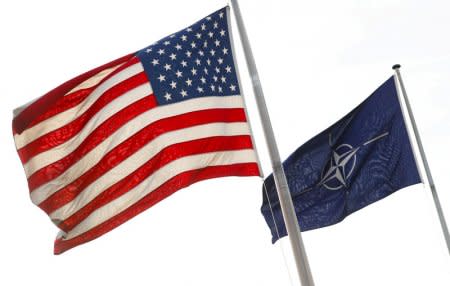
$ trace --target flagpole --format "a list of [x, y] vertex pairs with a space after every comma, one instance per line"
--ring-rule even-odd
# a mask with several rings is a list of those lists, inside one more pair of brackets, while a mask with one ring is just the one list
[[255, 62], [244, 25], [237, 0], [231, 0], [232, 5], [245, 56], [249, 72], [260, 117], [271, 162], [277, 191], [279, 198], [280, 204], [294, 256], [300, 281], [302, 286], [313, 286], [314, 284], [311, 273], [305, 249], [303, 243], [300, 229], [291, 197], [287, 181], [282, 164], [270, 120], [261, 84]]
[[443, 233], [449, 253], [450, 255], [450, 237], [449, 232], [443, 211], [440, 202], [431, 172], [419, 133], [412, 110], [406, 91], [400, 72], [401, 65], [397, 64], [392, 67], [394, 71], [400, 85], [403, 96], [408, 112], [413, 130], [422, 160], [435, 205], [438, 215]]

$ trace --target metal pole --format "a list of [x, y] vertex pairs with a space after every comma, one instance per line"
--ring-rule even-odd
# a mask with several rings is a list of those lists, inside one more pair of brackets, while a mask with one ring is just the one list
[[404, 85], [400, 72], [400, 65], [396, 63], [393, 67], [395, 74], [400, 85], [403, 96], [408, 112], [413, 130], [419, 150], [420, 155], [422, 159], [427, 178], [431, 191], [432, 195], [436, 208], [440, 222], [442, 230], [446, 243], [450, 255], [450, 237], [449, 232], [444, 215], [437, 192], [428, 162], [425, 153], [423, 146], [416, 123], [414, 117], [411, 107]]
[[237, 0], [231, 0], [232, 6], [236, 20], [247, 64], [261, 121], [270, 157], [276, 186], [284, 219], [294, 256], [300, 281], [302, 286], [313, 286], [314, 284], [311, 273], [305, 249], [303, 243], [299, 226], [290, 193], [289, 188], [280, 157], [270, 120], [261, 84], [254, 59]]

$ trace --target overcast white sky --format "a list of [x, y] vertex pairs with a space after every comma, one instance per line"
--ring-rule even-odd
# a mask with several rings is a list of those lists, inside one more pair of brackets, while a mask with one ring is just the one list
[[[43, 212], [29, 201], [26, 179], [14, 146], [11, 130], [12, 110], [79, 74], [121, 56], [140, 49], [161, 38], [187, 26], [227, 4], [226, 0], [102, 1], [39, 1], [3, 1], [0, 5], [0, 106], [2, 193], [0, 201], [0, 285], [227, 285], [291, 285], [280, 245], [271, 245], [269, 231], [259, 210], [261, 203], [261, 181], [257, 178], [227, 178], [198, 183], [175, 194], [127, 223], [96, 240], [54, 257], [52, 251], [57, 229]], [[445, 213], [450, 222], [450, 178], [448, 172], [450, 133], [450, 2], [437, 0], [317, 1], [280, 0], [276, 1], [241, 0], [240, 4], [260, 74], [281, 154], [284, 159], [300, 145], [351, 110], [392, 74], [391, 65], [402, 63], [402, 72]], [[450, 285], [450, 257], [444, 242], [429, 189], [421, 185], [407, 188], [356, 213], [337, 225], [302, 234], [316, 285]], [[265, 173], [271, 172], [241, 48], [236, 42], [237, 54], [247, 103]], [[281, 240], [288, 257], [290, 252], [288, 242]], [[237, 40], [237, 31], [233, 22], [233, 31]]]

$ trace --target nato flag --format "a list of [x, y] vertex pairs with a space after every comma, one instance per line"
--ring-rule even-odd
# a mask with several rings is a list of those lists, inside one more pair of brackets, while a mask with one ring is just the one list
[[[394, 77], [391, 77], [363, 102], [343, 118], [301, 146], [283, 163], [298, 220], [302, 231], [310, 230], [335, 224], [343, 220], [346, 216], [407, 186], [420, 183], [421, 179], [418, 171], [397, 95]], [[261, 211], [272, 232], [273, 243], [279, 238], [287, 235], [272, 174], [263, 182], [267, 191], [267, 197], [263, 187], [263, 203]]]

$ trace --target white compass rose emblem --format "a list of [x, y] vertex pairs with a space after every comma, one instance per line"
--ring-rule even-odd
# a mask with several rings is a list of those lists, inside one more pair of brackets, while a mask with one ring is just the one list
[[[380, 139], [388, 135], [390, 133], [386, 132], [376, 137], [371, 139], [364, 143], [360, 146], [355, 148], [348, 144], [342, 144], [332, 151], [332, 155], [330, 159], [323, 170], [321, 176], [321, 180], [318, 185], [323, 186], [329, 190], [338, 190], [344, 187], [347, 187], [347, 180], [355, 169], [357, 158], [357, 153], [361, 147], [363, 147]], [[330, 146], [331, 144], [331, 133], [330, 135]]]
[[337, 190], [345, 186], [346, 188], [346, 181], [352, 173], [354, 169], [356, 162], [356, 155], [359, 148], [354, 148], [348, 144], [342, 144], [332, 151], [332, 155], [329, 161], [324, 169], [322, 173], [322, 178], [319, 184], [330, 190]]

